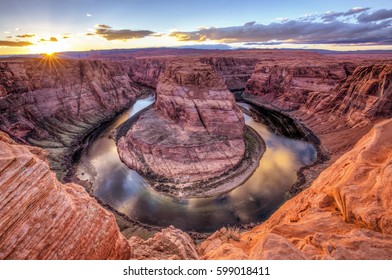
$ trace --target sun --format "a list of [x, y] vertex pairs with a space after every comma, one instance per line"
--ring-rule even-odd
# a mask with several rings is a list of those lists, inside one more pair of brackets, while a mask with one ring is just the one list
[[39, 43], [30, 47], [30, 53], [35, 54], [44, 54], [48, 56], [53, 56], [53, 54], [64, 51], [67, 49], [67, 45], [61, 42], [46, 42], [44, 43]]

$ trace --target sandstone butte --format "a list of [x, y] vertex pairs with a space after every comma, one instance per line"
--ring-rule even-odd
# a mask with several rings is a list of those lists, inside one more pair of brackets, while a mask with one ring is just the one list
[[128, 166], [143, 174], [160, 178], [170, 179], [177, 183], [191, 183], [218, 177], [236, 166], [242, 159], [245, 151], [244, 132], [244, 117], [236, 103], [233, 95], [228, 89], [222, 78], [218, 76], [210, 65], [192, 61], [173, 62], [169, 64], [159, 77], [156, 94], [156, 100], [153, 107], [140, 114], [136, 120], [132, 119], [121, 128], [117, 146], [120, 158]]
[[[328, 56], [303, 52], [261, 51], [239, 51], [231, 53], [227, 60], [228, 53], [199, 53], [199, 59], [209, 63], [233, 90], [246, 87], [246, 97], [255, 102], [281, 110], [302, 122], [315, 132], [330, 157], [329, 161], [308, 170], [314, 181], [311, 186], [288, 201], [265, 222], [248, 231], [241, 232], [222, 228], [196, 247], [187, 234], [170, 226], [146, 241], [134, 236], [127, 240], [120, 232], [113, 215], [101, 206], [78, 184], [61, 184], [49, 167], [47, 159], [58, 175], [61, 165], [55, 162], [57, 150], [72, 146], [71, 142], [81, 140], [76, 136], [114, 115], [113, 108], [118, 111], [131, 102], [140, 90], [138, 79], [144, 79], [146, 85], [155, 87], [159, 74], [171, 58], [167, 56], [135, 57], [126, 61], [62, 60], [63, 70], [49, 71], [35, 60], [1, 61], [0, 88], [0, 127], [21, 144], [17, 144], [4, 133], [0, 131], [0, 259], [7, 259], [195, 259], [248, 259], [392, 259], [391, 219], [392, 153], [391, 133], [392, 91], [391, 84], [392, 68], [390, 58], [375, 56]], [[59, 123], [76, 124], [77, 129], [66, 132], [67, 137], [62, 137], [64, 130], [52, 131]], [[122, 102], [109, 103], [113, 94], [121, 97]], [[72, 90], [71, 84], [76, 84], [81, 91]], [[90, 108], [83, 98], [94, 102]], [[76, 114], [79, 103], [82, 114]], [[40, 144], [45, 150], [31, 146]], [[60, 148], [52, 143], [62, 143]]]

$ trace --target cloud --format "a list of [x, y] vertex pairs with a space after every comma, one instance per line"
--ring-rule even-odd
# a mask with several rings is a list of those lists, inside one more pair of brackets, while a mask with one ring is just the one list
[[31, 38], [37, 35], [33, 34], [21, 34], [23, 35], [18, 35], [15, 37], [22, 38]]
[[26, 41], [0, 41], [0, 46], [3, 47], [23, 47], [33, 45], [33, 43]]
[[97, 28], [94, 33], [104, 38], [109, 41], [114, 40], [120, 40], [139, 39], [154, 34], [154, 32], [149, 30], [132, 30], [128, 29], [114, 30], [111, 26], [103, 24], [100, 24], [96, 25]]
[[340, 17], [345, 17], [361, 13], [370, 9], [371, 8], [355, 7], [345, 12], [328, 12], [321, 16], [321, 17], [324, 21], [329, 22], [335, 20]]
[[267, 46], [280, 45], [283, 43], [281, 42], [269, 41], [271, 42], [249, 42], [244, 44], [244, 45], [251, 46]]
[[86, 13], [87, 18], [88, 17], [92, 17], [92, 14], [88, 13]]
[[358, 16], [358, 21], [362, 23], [366, 23], [378, 21], [392, 18], [392, 9], [389, 10], [385, 9], [381, 9], [371, 13], [364, 13]]
[[41, 38], [40, 41], [43, 42], [58, 42], [58, 39], [55, 37], [51, 37], [48, 39]]
[[[281, 22], [275, 22], [268, 24], [257, 24], [254, 22], [247, 23], [242, 26], [236, 26], [217, 28], [210, 28], [188, 32], [178, 31], [173, 32], [169, 35], [175, 38], [179, 41], [204, 41], [209, 40], [227, 43], [232, 43], [239, 42], [244, 43], [273, 44], [285, 43], [298, 44], [392, 44], [391, 31], [392, 26], [390, 21], [381, 21], [379, 20], [389, 18], [389, 10], [379, 10], [365, 17], [369, 8], [365, 8], [357, 7], [341, 13], [330, 13], [330, 17], [326, 18], [326, 14], [293, 20], [289, 20]], [[358, 21], [345, 21], [345, 17], [350, 17], [353, 15], [358, 15]], [[366, 23], [362, 22], [366, 19]]]
[[96, 34], [92, 33], [86, 33], [85, 36], [94, 36]]
[[111, 29], [112, 27], [108, 25], [104, 24], [98, 24], [94, 27], [104, 29]]

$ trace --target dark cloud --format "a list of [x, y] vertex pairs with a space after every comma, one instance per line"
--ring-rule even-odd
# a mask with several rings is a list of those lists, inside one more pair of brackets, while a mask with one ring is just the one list
[[23, 35], [18, 35], [15, 37], [24, 38], [30, 38], [36, 36], [35, 34], [21, 34]]
[[23, 47], [33, 45], [33, 43], [26, 41], [0, 41], [0, 46], [5, 47]]
[[123, 40], [136, 39], [143, 38], [150, 35], [154, 34], [154, 32], [149, 30], [130, 30], [128, 29], [114, 30], [108, 25], [102, 24], [98, 24], [97, 27], [95, 34], [96, 34], [104, 38], [109, 41], [114, 40]]
[[391, 40], [392, 36], [392, 28], [391, 21], [387, 21], [375, 22], [375, 18], [379, 19], [381, 18], [386, 19], [389, 13], [377, 11], [369, 15], [373, 21], [365, 23], [361, 22], [345, 21], [345, 17], [355, 15], [363, 16], [369, 8], [355, 8], [341, 14], [334, 18], [342, 17], [342, 19], [336, 20], [325, 20], [324, 15], [311, 20], [303, 18], [281, 22], [275, 22], [267, 25], [251, 22], [241, 26], [237, 26], [218, 28], [210, 28], [189, 32], [173, 31], [170, 35], [180, 41], [204, 41], [208, 40], [219, 41], [225, 43], [232, 43], [236, 42], [249, 43], [255, 42], [266, 45], [270, 44], [274, 45], [282, 43], [307, 44], [392, 44]]
[[86, 33], [85, 36], [94, 36], [96, 34], [92, 33]]
[[256, 24], [256, 21], [250, 21], [252, 22], [248, 22], [243, 25], [245, 26], [252, 26]]
[[111, 29], [112, 27], [108, 25], [104, 24], [97, 24], [96, 27], [102, 29]]
[[364, 13], [358, 16], [358, 22], [365, 23], [373, 22], [392, 18], [392, 9], [389, 10], [385, 9], [381, 9], [371, 13]]
[[335, 20], [340, 17], [345, 17], [361, 13], [370, 9], [371, 8], [367, 8], [357, 7], [355, 8], [353, 8], [345, 12], [330, 12], [325, 14], [321, 16], [322, 20], [329, 22]]

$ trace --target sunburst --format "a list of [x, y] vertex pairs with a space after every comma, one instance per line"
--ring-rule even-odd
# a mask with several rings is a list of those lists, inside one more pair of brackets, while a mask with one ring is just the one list
[[49, 52], [44, 54], [38, 64], [38, 67], [42, 65], [44, 67], [48, 69], [49, 69], [50, 73], [55, 72], [58, 76], [59, 72], [59, 68], [62, 67], [62, 63], [61, 61], [55, 52]]

